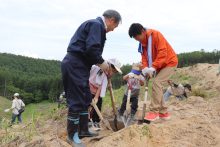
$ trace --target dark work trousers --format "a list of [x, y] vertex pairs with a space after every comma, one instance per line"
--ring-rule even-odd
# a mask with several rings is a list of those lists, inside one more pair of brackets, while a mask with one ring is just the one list
[[[138, 95], [130, 98], [130, 102], [132, 102], [131, 106], [131, 110], [132, 108], [136, 113], [138, 106]], [[124, 94], [123, 101], [122, 99], [122, 104], [120, 110], [126, 110], [127, 97], [128, 96]]]
[[[92, 109], [90, 113], [90, 118], [92, 118], [93, 122], [100, 122], [100, 119], [95, 109], [92, 107]], [[99, 97], [97, 104], [96, 104], [98, 108], [100, 111], [101, 113], [102, 102], [102, 98]], [[94, 96], [96, 95], [92, 95], [92, 98], [96, 97]]]
[[66, 96], [67, 103], [68, 109], [69, 107], [69, 112], [73, 113], [77, 113], [80, 111], [87, 109], [90, 104], [92, 100], [92, 95], [90, 91], [89, 80], [91, 65], [90, 65], [83, 60], [78, 57], [74, 56], [74, 54], [68, 52], [66, 56], [64, 58], [61, 63], [62, 76], [63, 84]]

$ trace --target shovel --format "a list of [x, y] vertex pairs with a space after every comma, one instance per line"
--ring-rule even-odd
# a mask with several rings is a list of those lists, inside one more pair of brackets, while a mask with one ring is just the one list
[[[108, 130], [110, 130], [107, 126], [102, 116], [100, 111], [95, 103], [91, 103], [91, 104], [97, 113], [100, 119]], [[94, 99], [98, 99], [100, 95], [101, 91], [101, 88], [98, 88], [98, 89], [94, 98]]]
[[91, 102], [92, 107], [93, 106], [97, 113], [100, 119], [108, 130], [110, 130], [107, 126], [98, 108], [96, 104], [92, 104]]
[[121, 116], [121, 118], [125, 126], [126, 127], [131, 125], [132, 123], [132, 118], [130, 117], [128, 117], [128, 110], [130, 105], [129, 105], [131, 94], [131, 90], [132, 86], [135, 82], [135, 79], [134, 81], [131, 85], [128, 80], [127, 78], [127, 83], [129, 84], [129, 88], [128, 93], [126, 107], [126, 115], [125, 116]]
[[146, 108], [146, 104], [148, 93], [148, 85], [150, 77], [148, 75], [146, 78], [146, 84], [145, 91], [144, 102], [143, 109], [142, 120], [140, 120], [138, 121], [138, 125], [142, 125], [144, 123], [150, 124], [150, 121], [144, 119]]
[[173, 89], [173, 84], [171, 80], [168, 80], [168, 82], [171, 87], [173, 94], [176, 99], [177, 104], [179, 99], [176, 97], [176, 96]]
[[113, 109], [115, 117], [114, 120], [108, 120], [110, 125], [112, 129], [112, 130], [117, 131], [124, 128], [125, 127], [123, 122], [119, 121], [118, 121], [117, 117], [117, 113], [116, 110], [114, 97], [113, 93], [112, 86], [110, 78], [110, 71], [111, 67], [109, 64], [110, 68], [109, 66], [108, 82], [108, 85], [110, 93], [112, 104]]

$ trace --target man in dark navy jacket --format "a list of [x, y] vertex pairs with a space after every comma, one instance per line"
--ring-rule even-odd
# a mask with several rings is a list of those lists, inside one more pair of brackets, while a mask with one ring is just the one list
[[108, 69], [109, 65], [107, 61], [102, 58], [102, 54], [106, 38], [106, 33], [114, 30], [119, 24], [122, 20], [121, 16], [117, 11], [113, 10], [108, 10], [103, 13], [103, 16], [102, 16], [86, 21], [79, 26], [72, 38], [67, 49], [67, 54], [64, 58], [61, 64], [62, 76], [63, 83], [66, 95], [67, 105], [69, 109], [67, 119], [67, 128], [68, 136], [67, 141], [73, 146], [85, 146], [78, 137], [87, 137], [100, 135], [98, 133], [94, 133], [89, 130], [88, 125], [88, 107], [92, 101], [92, 96], [90, 90], [89, 83], [89, 79], [91, 66], [95, 64], [100, 66], [101, 70], [104, 71]]

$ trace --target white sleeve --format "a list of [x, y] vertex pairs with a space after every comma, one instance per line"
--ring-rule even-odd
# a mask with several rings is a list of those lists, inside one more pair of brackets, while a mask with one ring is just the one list
[[22, 101], [21, 106], [25, 106], [25, 105], [22, 100], [21, 103]]
[[101, 98], [105, 97], [106, 90], [108, 82], [107, 77], [108, 76], [105, 76], [102, 83], [101, 91], [100, 96]]
[[95, 70], [97, 66], [95, 65], [94, 65], [91, 67], [90, 74]]
[[145, 80], [145, 79], [141, 74], [140, 76], [140, 80], [144, 82]]
[[14, 109], [15, 107], [15, 103], [13, 99], [12, 106], [11, 108]]

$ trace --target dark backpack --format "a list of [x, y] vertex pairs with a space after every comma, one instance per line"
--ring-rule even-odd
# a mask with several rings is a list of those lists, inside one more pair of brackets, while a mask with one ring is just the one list
[[[21, 106], [21, 104], [16, 100], [18, 103], [21, 107], [22, 108], [18, 110], [19, 115], [20, 114], [24, 112], [25, 111], [25, 107], [23, 106]], [[16, 109], [17, 109], [17, 108], [16, 107]]]

